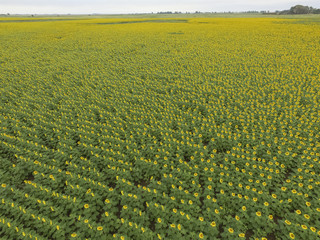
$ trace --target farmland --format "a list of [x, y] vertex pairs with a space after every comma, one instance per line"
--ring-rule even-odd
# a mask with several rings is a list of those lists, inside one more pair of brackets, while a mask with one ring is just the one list
[[0, 239], [147, 239], [260, 239], [320, 239], [320, 71], [320, 18], [292, 19], [270, 18], [38, 18], [11, 18], [0, 18]]

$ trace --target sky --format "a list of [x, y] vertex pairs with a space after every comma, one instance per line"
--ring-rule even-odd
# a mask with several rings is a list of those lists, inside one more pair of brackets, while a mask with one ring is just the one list
[[301, 1], [291, 0], [212, 0], [0, 0], [0, 14], [4, 14], [8, 13], [13, 14], [91, 14], [95, 13], [108, 14], [131, 13], [146, 13], [166, 11], [170, 11], [193, 12], [197, 11], [206, 12], [229, 12], [227, 11], [237, 12], [253, 10], [259, 11], [263, 10], [267, 10], [271, 11], [288, 9], [292, 6], [299, 4], [320, 8], [320, 0], [305, 0]]

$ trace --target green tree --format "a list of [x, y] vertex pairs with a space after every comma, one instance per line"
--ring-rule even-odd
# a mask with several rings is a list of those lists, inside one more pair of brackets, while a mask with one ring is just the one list
[[297, 6], [291, 7], [290, 12], [292, 14], [307, 14], [311, 12], [311, 8], [307, 6], [299, 5], [295, 5]]

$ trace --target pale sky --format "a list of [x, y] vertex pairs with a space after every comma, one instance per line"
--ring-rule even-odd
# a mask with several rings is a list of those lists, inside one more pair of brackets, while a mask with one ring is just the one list
[[292, 6], [299, 4], [320, 8], [320, 0], [305, 0], [301, 1], [291, 0], [218, 0], [0, 0], [0, 14], [5, 14], [7, 13], [14, 14], [85, 14], [100, 13], [105, 14], [128, 13], [146, 13], [164, 11], [170, 11], [193, 12], [197, 11], [206, 12], [217, 12], [232, 11], [236, 12], [252, 10], [267, 10], [271, 11], [288, 9]]

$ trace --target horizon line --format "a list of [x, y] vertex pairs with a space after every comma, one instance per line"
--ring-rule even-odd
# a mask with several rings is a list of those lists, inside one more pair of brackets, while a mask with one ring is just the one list
[[160, 14], [173, 14], [171, 15], [178, 14], [240, 14], [245, 13], [250, 14], [259, 13], [257, 14], [270, 13], [275, 13], [289, 10], [290, 9], [286, 9], [284, 10], [256, 10], [236, 11], [205, 11], [194, 11], [192, 12], [188, 11], [184, 12], [180, 11], [168, 11], [148, 12], [141, 12], [121, 13], [9, 13], [11, 12], [4, 13], [0, 13], [0, 15], [51, 15], [134, 15], [151, 14], [149, 15], [155, 14], [153, 15]]

